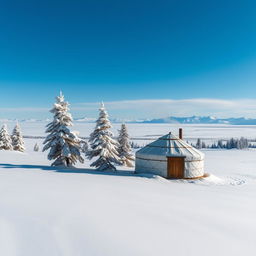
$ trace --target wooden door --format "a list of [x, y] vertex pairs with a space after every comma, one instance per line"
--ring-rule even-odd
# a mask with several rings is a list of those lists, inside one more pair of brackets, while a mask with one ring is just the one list
[[184, 178], [184, 157], [167, 157], [167, 178]]

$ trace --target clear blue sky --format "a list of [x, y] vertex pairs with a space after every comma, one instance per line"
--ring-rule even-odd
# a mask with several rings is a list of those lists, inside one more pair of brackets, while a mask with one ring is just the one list
[[[0, 12], [0, 85], [1, 89], [0, 118], [9, 117], [35, 117], [36, 108], [43, 115], [41, 108], [49, 108], [55, 96], [61, 88], [72, 106], [79, 108], [79, 103], [91, 103], [101, 101], [114, 101], [152, 99], [182, 99], [205, 98], [235, 100], [239, 99], [256, 98], [256, 2], [252, 0], [191, 1], [171, 0], [139, 0], [65, 1], [26, 1], [0, 0], [1, 5]], [[76, 115], [92, 116], [94, 112], [83, 113], [78, 111]], [[124, 109], [126, 114], [132, 118], [132, 110]], [[120, 116], [121, 111], [115, 110], [115, 115]], [[29, 113], [29, 108], [34, 108], [34, 112]], [[14, 112], [16, 108], [25, 110]]]

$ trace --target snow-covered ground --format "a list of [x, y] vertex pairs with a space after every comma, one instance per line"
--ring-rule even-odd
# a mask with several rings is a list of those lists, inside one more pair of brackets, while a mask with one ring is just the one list
[[[227, 138], [236, 137], [234, 138], [246, 137], [252, 139], [256, 139], [256, 125], [227, 125], [223, 124], [219, 125], [189, 124], [148, 124], [132, 123], [128, 123], [127, 126], [129, 130], [131, 137], [148, 137], [152, 138], [161, 136], [171, 132], [178, 134], [178, 128], [181, 127], [184, 129], [184, 138], [193, 138], [195, 139], [200, 138], [214, 139]], [[45, 136], [45, 126], [48, 122], [42, 121], [35, 122], [28, 121], [22, 122], [20, 124], [24, 135], [37, 136]], [[95, 123], [74, 122], [73, 130], [79, 131], [81, 136], [88, 137], [95, 127]], [[121, 124], [117, 123], [113, 123], [113, 130], [114, 134], [117, 134], [117, 130], [121, 128]], [[15, 126], [16, 122], [12, 121], [8, 121], [7, 123], [10, 131]], [[1, 122], [0, 125], [4, 125], [4, 122]]]
[[34, 143], [42, 140], [26, 139], [27, 152], [23, 153], [0, 151], [0, 255], [7, 256], [112, 256], [198, 255], [255, 255], [256, 247], [255, 239], [256, 235], [256, 151], [248, 150], [210, 150], [204, 151], [206, 155], [206, 172], [211, 175], [203, 180], [187, 181], [172, 181], [148, 175], [143, 176], [133, 175], [131, 169], [121, 170], [115, 173], [101, 173], [88, 168], [89, 163], [79, 164], [77, 170], [66, 170], [51, 168], [45, 154], [41, 152], [33, 152]]

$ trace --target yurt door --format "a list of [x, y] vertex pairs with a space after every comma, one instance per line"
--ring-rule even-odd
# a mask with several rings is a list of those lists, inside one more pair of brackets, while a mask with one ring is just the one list
[[184, 178], [184, 157], [167, 157], [167, 178]]

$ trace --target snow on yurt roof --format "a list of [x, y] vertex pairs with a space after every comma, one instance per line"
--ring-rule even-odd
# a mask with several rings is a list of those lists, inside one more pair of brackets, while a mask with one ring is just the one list
[[136, 156], [141, 158], [150, 160], [150, 159], [154, 160], [154, 159], [158, 160], [159, 159], [166, 160], [167, 155], [168, 156], [173, 157], [185, 157], [185, 160], [203, 160], [204, 158], [204, 154], [181, 139], [176, 136], [170, 133], [161, 137], [155, 141], [147, 145], [143, 148], [138, 151], [137, 150]]

